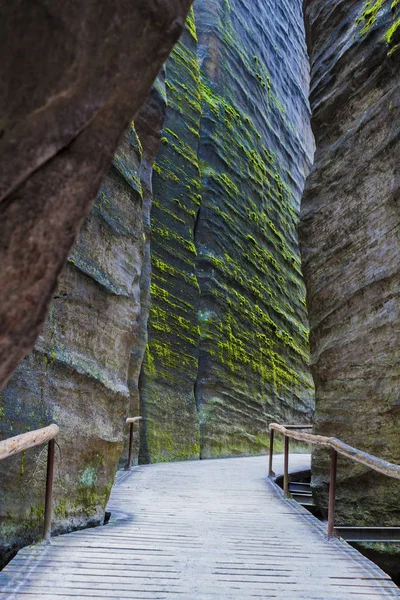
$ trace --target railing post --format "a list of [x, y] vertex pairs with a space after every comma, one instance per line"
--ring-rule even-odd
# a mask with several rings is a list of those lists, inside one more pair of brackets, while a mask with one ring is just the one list
[[337, 451], [333, 448], [331, 448], [330, 480], [329, 495], [328, 520], [328, 537], [332, 537], [335, 536], [334, 524], [335, 512], [336, 481], [337, 469]]
[[268, 474], [270, 478], [274, 476], [273, 467], [273, 462], [274, 442], [274, 433], [275, 433], [273, 429], [271, 429], [270, 432], [270, 436], [269, 457], [269, 470]]
[[55, 439], [51, 439], [48, 443], [47, 473], [46, 480], [45, 512], [44, 515], [44, 526], [43, 537], [45, 542], [49, 542], [51, 535], [52, 510], [53, 498], [54, 465], [55, 451]]
[[285, 497], [289, 497], [289, 437], [285, 435], [284, 440], [284, 493]]
[[127, 463], [126, 470], [128, 470], [131, 468], [133, 452], [133, 428], [134, 424], [132, 421], [130, 424], [129, 444], [128, 462]]

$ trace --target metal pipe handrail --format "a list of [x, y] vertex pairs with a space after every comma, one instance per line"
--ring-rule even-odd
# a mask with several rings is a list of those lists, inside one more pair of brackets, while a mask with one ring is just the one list
[[135, 417], [128, 417], [126, 420], [126, 424], [130, 424], [129, 443], [129, 448], [127, 466], [126, 464], [125, 470], [129, 470], [131, 467], [132, 460], [133, 454], [133, 429], [135, 422], [142, 420], [143, 420], [143, 417], [139, 416]]
[[275, 431], [284, 435], [285, 442], [284, 447], [284, 496], [289, 497], [289, 471], [288, 467], [289, 455], [289, 438], [331, 449], [331, 459], [328, 514], [328, 536], [331, 537], [335, 535], [334, 524], [336, 480], [337, 474], [337, 455], [340, 454], [351, 460], [390, 477], [400, 479], [400, 466], [382, 459], [363, 451], [349, 445], [337, 438], [298, 432], [297, 430], [305, 428], [309, 429], [313, 426], [300, 426], [302, 425], [286, 426], [280, 425], [276, 423], [269, 424], [270, 436], [269, 477], [275, 476], [272, 469], [274, 436]]
[[43, 535], [44, 541], [49, 542], [51, 535], [51, 528], [53, 501], [54, 468], [55, 446], [55, 439], [59, 432], [59, 427], [54, 424], [50, 426], [22, 434], [0, 441], [0, 460], [5, 459], [24, 451], [48, 442], [48, 453], [47, 462], [46, 485], [44, 520]]

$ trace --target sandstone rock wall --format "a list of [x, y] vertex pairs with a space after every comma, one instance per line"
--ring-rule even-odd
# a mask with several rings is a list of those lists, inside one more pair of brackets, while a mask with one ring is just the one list
[[195, 7], [198, 22], [203, 108], [200, 149], [203, 183], [201, 207], [196, 230], [197, 268], [200, 290], [199, 322], [201, 333], [199, 369], [196, 391], [202, 434], [202, 457], [266, 451], [267, 423], [274, 419], [301, 422], [310, 420], [313, 394], [308, 367], [308, 336], [304, 289], [302, 280], [296, 230], [300, 199], [313, 156], [313, 144], [309, 123], [308, 92], [308, 61], [305, 49], [301, 2], [280, 2], [260, 0], [252, 3], [251, 10], [241, 2], [221, 0], [215, 3], [211, 18], [207, 0], [199, 0]]
[[32, 349], [49, 310], [60, 272], [75, 241], [83, 221], [92, 206], [116, 148], [130, 121], [143, 104], [156, 76], [182, 32], [191, 0], [122, 1], [103, 0], [100, 11], [97, 1], [88, 0], [82, 6], [61, 0], [20, 0], [16, 3], [6, 2], [0, 8], [0, 106], [0, 388], [4, 386], [19, 363]]
[[[126, 441], [125, 416], [141, 413], [146, 419], [141, 426], [139, 462], [174, 460], [264, 451], [268, 420], [310, 420], [313, 392], [308, 369], [307, 319], [296, 232], [300, 197], [313, 152], [308, 109], [308, 68], [300, 3], [258, 0], [250, 11], [239, 0], [211, 2], [200, 0], [190, 14], [182, 37], [156, 83], [147, 102], [116, 153], [113, 164], [65, 268], [46, 325], [33, 353], [23, 362], [1, 395], [3, 437], [55, 422], [60, 425], [55, 494], [55, 527], [57, 531], [101, 522], [117, 464]], [[3, 549], [31, 540], [42, 525], [45, 451], [38, 449], [0, 465], [2, 479], [0, 512]]]
[[313, 155], [313, 142], [309, 124], [308, 91], [308, 63], [300, 2], [280, 3], [270, 0], [258, 1], [250, 9], [239, 2], [197, 0], [188, 28], [168, 62], [166, 83], [167, 101], [166, 125], [154, 175], [155, 200], [152, 210], [152, 306], [149, 324], [149, 343], [142, 379], [142, 404], [148, 430], [142, 438], [142, 461], [215, 456], [264, 451], [267, 443], [267, 423], [272, 419], [308, 421], [312, 412], [313, 391], [308, 368], [307, 322], [296, 229], [300, 198]]
[[[60, 428], [57, 444], [55, 483], [54, 530], [59, 531], [101, 523], [126, 435], [125, 417], [139, 413], [138, 380], [147, 338], [146, 330], [148, 313], [151, 176], [152, 163], [160, 140], [165, 107], [160, 76], [137, 120], [138, 137], [133, 123], [115, 155], [111, 169], [103, 183], [94, 207], [84, 223], [76, 244], [61, 277], [46, 324], [33, 352], [21, 364], [0, 396], [1, 434], [3, 438], [56, 422]], [[43, 520], [46, 447], [41, 447], [1, 462], [0, 522], [1, 540], [0, 552], [5, 556], [16, 546], [29, 542], [40, 534]]]
[[166, 65], [166, 98], [167, 106], [164, 131], [153, 174], [154, 199], [151, 214], [151, 263], [152, 267], [149, 339], [141, 380], [142, 413], [145, 418], [140, 461], [176, 460], [199, 457], [199, 431], [194, 392], [194, 383], [197, 377], [199, 336], [197, 318], [199, 289], [195, 271], [196, 255], [194, 232], [199, 205], [199, 194], [201, 183], [198, 156], [199, 133], [201, 112], [199, 68], [196, 51], [197, 43], [194, 15], [192, 10], [183, 37], [175, 47]]
[[[399, 278], [400, 113], [399, 61], [400, 3], [387, 0], [364, 2], [360, 0], [324, 2], [308, 0], [306, 4], [312, 71], [311, 101], [313, 114], [312, 123], [317, 145], [315, 165], [308, 181], [302, 208], [300, 233], [311, 329], [312, 369], [316, 386], [316, 433], [336, 436], [353, 445], [378, 456], [400, 463], [399, 427], [400, 423], [399, 370], [400, 326]], [[337, 511], [339, 520], [351, 525], [398, 525], [400, 500], [400, 484], [340, 459]], [[318, 451], [314, 454], [313, 483], [321, 504], [327, 506], [326, 491], [328, 468], [326, 452]]]

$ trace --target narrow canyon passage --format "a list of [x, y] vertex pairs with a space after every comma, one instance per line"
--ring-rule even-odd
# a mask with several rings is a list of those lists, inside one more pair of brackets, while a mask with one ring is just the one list
[[[398, 595], [387, 577], [370, 565], [362, 578], [365, 560], [346, 546], [325, 539], [317, 522], [289, 501], [282, 501], [267, 481], [261, 457], [271, 446], [268, 428], [274, 422], [339, 439], [400, 469], [400, 279], [399, 275], [400, 199], [400, 0], [194, 0], [102, 0], [100, 11], [90, 2], [11, 0], [2, 10], [0, 46], [5, 48], [5, 94], [0, 94], [0, 248], [0, 445], [0, 568], [20, 550], [52, 534], [52, 547], [23, 550], [1, 576], [7, 592], [18, 595], [104, 597], [118, 584], [118, 596], [218, 598], [268, 597], [319, 598], [315, 580], [328, 597]], [[335, 524], [370, 529], [397, 528], [400, 518], [400, 482], [370, 468], [371, 462], [339, 463]], [[322, 516], [333, 502], [332, 455], [315, 446], [308, 494]], [[396, 539], [370, 552], [395, 579], [399, 575]], [[8, 454], [18, 435], [39, 435], [50, 426], [57, 430], [46, 447], [35, 443]], [[128, 455], [127, 417], [142, 419], [128, 449], [136, 471], [114, 477]], [[103, 524], [107, 503], [114, 516], [107, 527], [90, 530]], [[278, 438], [275, 451], [290, 447]]]
[[[161, 464], [138, 467], [130, 472], [120, 471], [108, 505], [111, 515], [109, 525], [54, 538], [51, 546], [23, 549], [0, 575], [0, 598], [11, 600], [65, 600], [69, 598], [90, 599], [179, 600], [248, 600], [252, 598], [291, 600], [378, 600], [389, 596], [400, 598], [400, 592], [388, 576], [343, 541], [326, 538], [325, 529], [318, 520], [292, 500], [284, 500], [273, 483], [266, 479], [267, 466], [265, 456], [208, 461]], [[290, 458], [292, 470], [309, 469], [310, 456], [293, 454]], [[275, 456], [274, 466], [276, 473], [282, 472], [282, 456]]]
[[[308, 323], [296, 228], [299, 218], [301, 196], [314, 153], [308, 97], [310, 77], [301, 0], [255, 0], [250, 8], [238, 0], [195, 0], [180, 39], [154, 83], [147, 101], [129, 126], [61, 274], [49, 315], [32, 353], [20, 365], [0, 395], [1, 435], [5, 438], [55, 422], [60, 428], [56, 458], [53, 530], [58, 533], [101, 523], [119, 459], [124, 451], [126, 417], [141, 414], [144, 418], [134, 450], [134, 462], [144, 463], [265, 453], [268, 443], [268, 424], [272, 421], [310, 423], [314, 405], [313, 384], [309, 368]], [[0, 508], [4, 535], [0, 537], [0, 554], [6, 555], [40, 536], [45, 462], [39, 449], [0, 464], [4, 492]], [[37, 472], [37, 480], [30, 482], [30, 472]]]

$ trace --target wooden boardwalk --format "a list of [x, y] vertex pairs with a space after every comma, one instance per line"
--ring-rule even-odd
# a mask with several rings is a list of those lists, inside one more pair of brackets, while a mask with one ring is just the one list
[[[239, 600], [274, 598], [300, 600], [376, 600], [389, 597], [400, 598], [400, 591], [383, 572], [344, 542], [326, 538], [324, 526], [292, 500], [284, 500], [272, 483], [266, 480], [267, 461], [265, 457], [162, 464], [134, 468], [131, 472], [120, 472], [109, 503], [112, 516], [109, 525], [54, 538], [51, 546], [34, 546], [21, 550], [0, 575], [0, 599], [19, 600], [105, 599], [166, 600]], [[295, 468], [307, 465], [307, 457], [293, 455], [290, 464]], [[276, 457], [275, 470], [281, 470], [282, 457]]]

